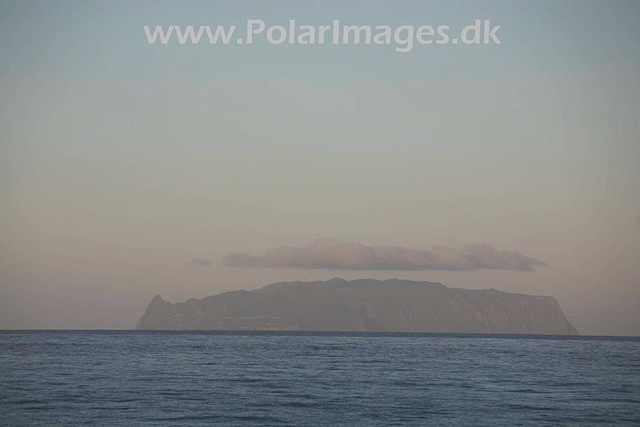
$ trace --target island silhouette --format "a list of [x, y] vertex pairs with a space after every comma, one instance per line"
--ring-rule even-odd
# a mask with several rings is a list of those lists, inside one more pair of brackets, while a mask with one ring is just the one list
[[135, 328], [141, 330], [287, 330], [320, 331], [432, 332], [577, 335], [577, 331], [567, 319], [556, 299], [548, 296], [536, 296], [503, 292], [495, 289], [473, 290], [447, 287], [439, 283], [394, 279], [384, 280], [364, 279], [348, 281], [338, 277], [327, 281], [274, 283], [252, 291], [239, 290], [173, 304], [156, 294]]

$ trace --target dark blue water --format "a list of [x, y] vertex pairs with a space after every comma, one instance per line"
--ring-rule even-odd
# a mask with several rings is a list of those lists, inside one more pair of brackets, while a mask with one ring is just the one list
[[290, 426], [346, 425], [353, 426], [468, 425], [640, 425], [640, 339], [512, 337], [434, 334], [245, 333], [40, 331], [36, 332], [0, 332], [0, 424], [12, 426], [84, 426], [88, 425], [123, 426], [223, 425]]

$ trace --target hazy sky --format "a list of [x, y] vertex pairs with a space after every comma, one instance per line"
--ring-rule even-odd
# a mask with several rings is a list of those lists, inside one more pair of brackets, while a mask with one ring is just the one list
[[[0, 328], [133, 328], [155, 293], [173, 302], [235, 289], [253, 289], [275, 281], [374, 277], [439, 281], [448, 286], [471, 288], [494, 287], [506, 291], [555, 296], [581, 334], [640, 334], [640, 48], [637, 24], [640, 8], [637, 1], [445, 2], [302, 2], [0, 1], [0, 320]], [[356, 25], [468, 25], [478, 18], [500, 25], [501, 46], [419, 46], [404, 55], [387, 46], [148, 45], [143, 25], [239, 25], [255, 17], [280, 26], [291, 20], [322, 26], [335, 18]], [[235, 253], [259, 254], [282, 246], [304, 247], [319, 238], [422, 250], [438, 246], [462, 250], [468, 243], [487, 243], [500, 250], [515, 251], [548, 264], [529, 271], [493, 269], [397, 271], [278, 268], [237, 268], [223, 264], [222, 257]]]

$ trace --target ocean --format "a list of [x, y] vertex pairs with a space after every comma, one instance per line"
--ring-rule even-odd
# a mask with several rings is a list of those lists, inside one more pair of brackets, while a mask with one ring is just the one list
[[15, 426], [342, 426], [449, 426], [640, 425], [640, 338], [463, 335], [449, 334], [250, 332], [58, 331], [4, 331], [0, 333], [0, 425]]

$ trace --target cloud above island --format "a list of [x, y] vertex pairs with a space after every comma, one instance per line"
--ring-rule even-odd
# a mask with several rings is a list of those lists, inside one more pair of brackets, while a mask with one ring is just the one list
[[213, 264], [213, 262], [209, 259], [203, 259], [191, 257], [191, 260], [193, 265], [202, 266], [212, 266]]
[[485, 269], [495, 269], [515, 271], [532, 271], [537, 267], [546, 267], [546, 263], [538, 259], [529, 257], [514, 251], [499, 250], [486, 243], [475, 243], [464, 246], [462, 251], [441, 246], [434, 246], [430, 249], [416, 249], [394, 246], [368, 246], [358, 243], [349, 243], [327, 238], [317, 240], [305, 247], [282, 246], [265, 252], [261, 255], [253, 255], [246, 253], [235, 253], [224, 256], [221, 261], [227, 266], [241, 268], [290, 268], [344, 270], [402, 270], [409, 271], [432, 270], [466, 271]]

